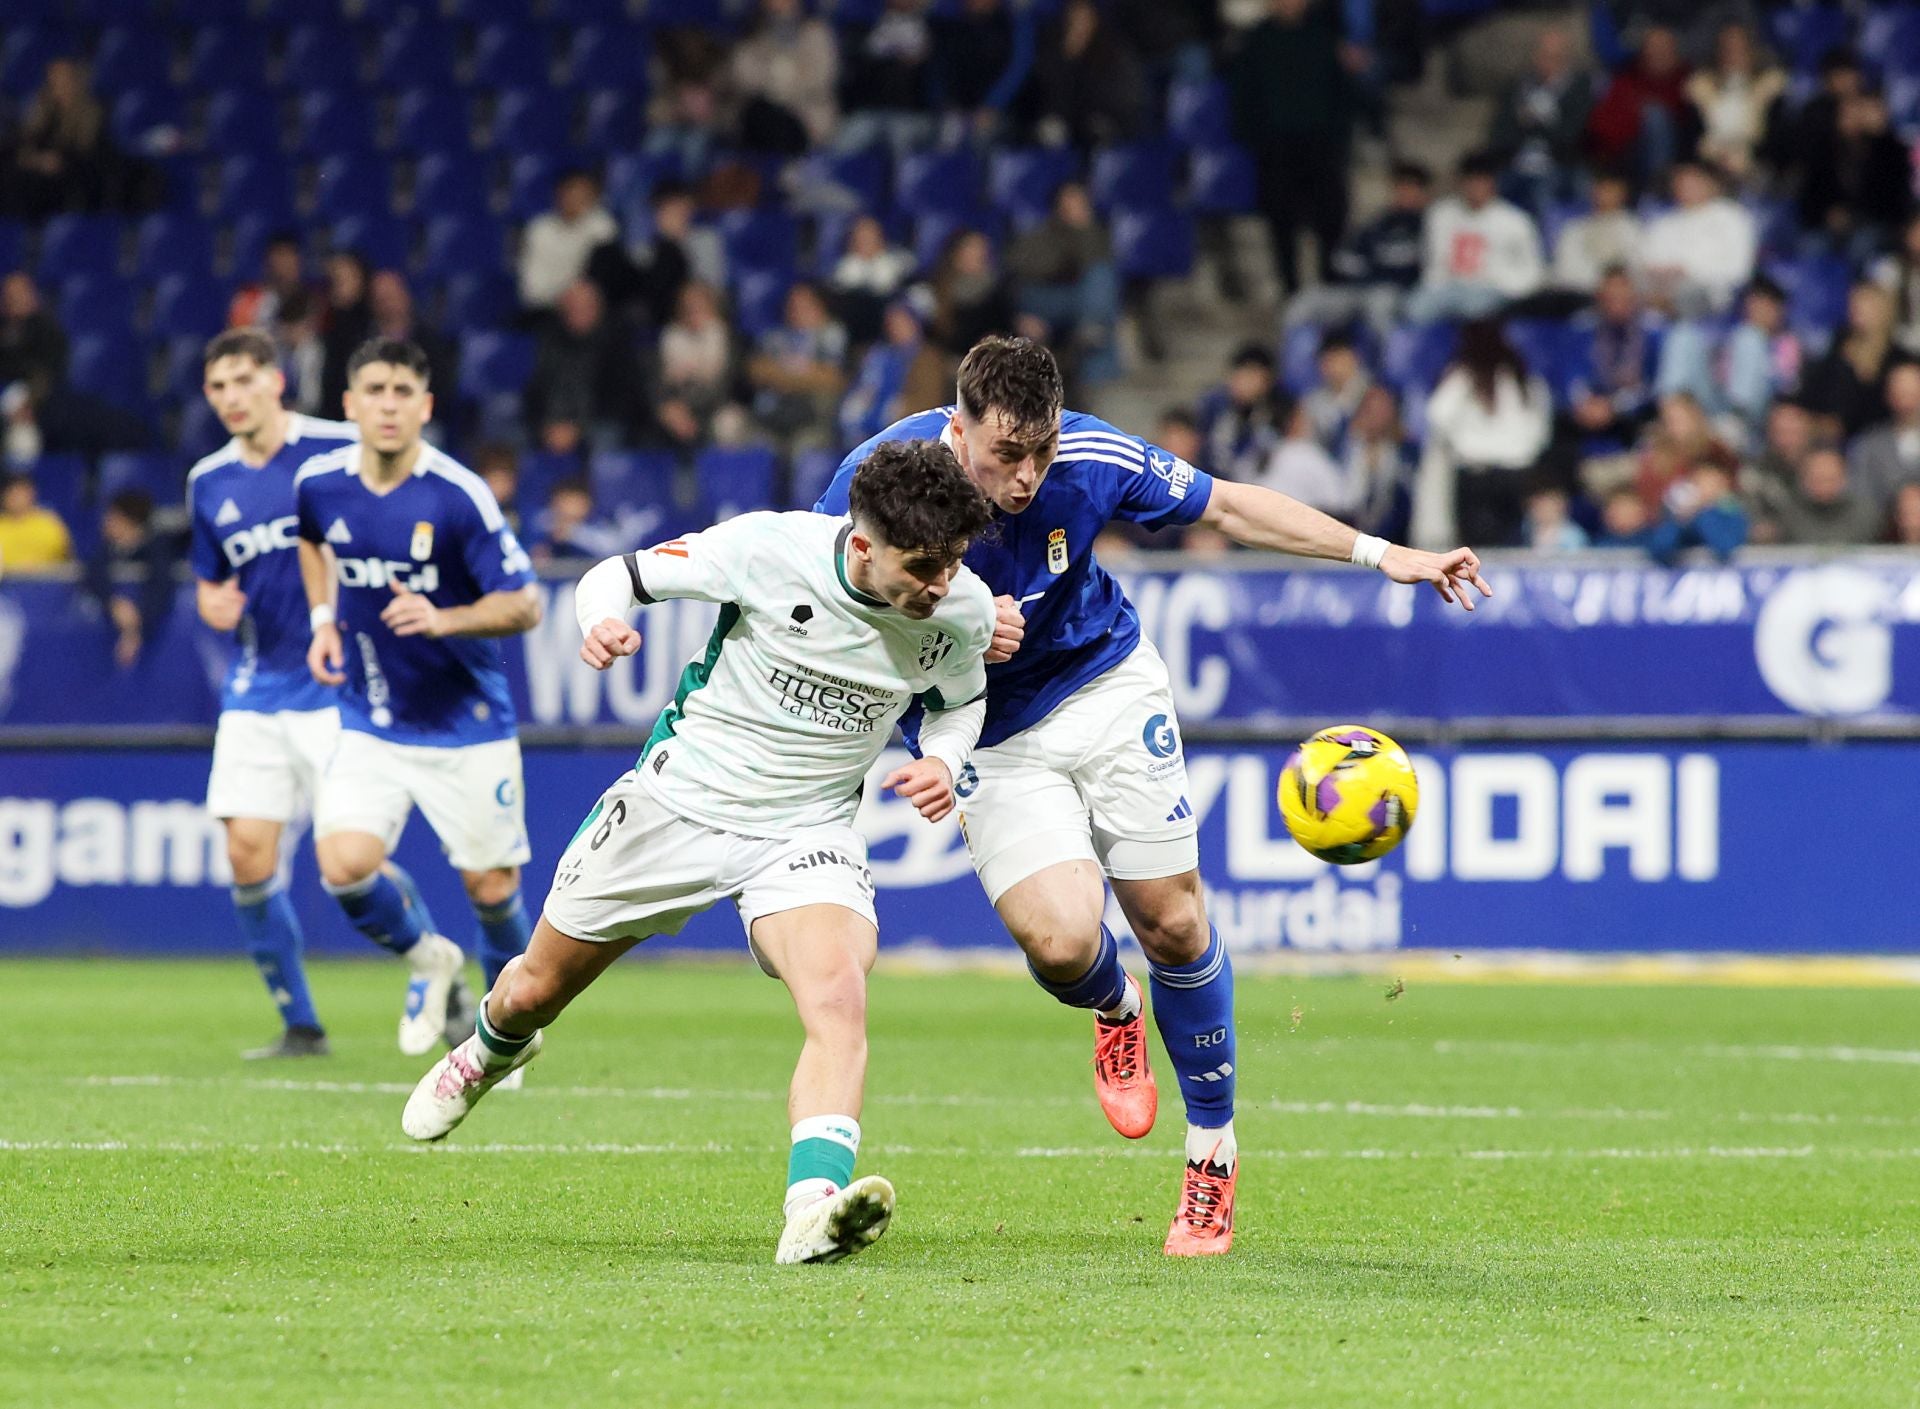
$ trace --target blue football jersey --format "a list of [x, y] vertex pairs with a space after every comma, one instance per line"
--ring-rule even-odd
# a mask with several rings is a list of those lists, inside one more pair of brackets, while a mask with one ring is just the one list
[[237, 440], [195, 464], [188, 474], [187, 493], [191, 525], [190, 558], [196, 577], [215, 584], [235, 577], [247, 601], [236, 633], [237, 650], [223, 686], [222, 709], [258, 712], [325, 709], [336, 704], [336, 691], [314, 680], [306, 663], [310, 619], [298, 563], [294, 481], [296, 469], [313, 457], [357, 440], [357, 426], [291, 414], [285, 444], [265, 464], [255, 467], [243, 462]]
[[380, 620], [398, 582], [444, 607], [469, 604], [490, 593], [521, 588], [535, 581], [529, 562], [483, 480], [442, 452], [424, 443], [414, 473], [384, 496], [368, 488], [359, 475], [360, 448], [351, 446], [307, 462], [296, 478], [298, 533], [307, 541], [332, 547], [338, 583], [338, 615], [347, 679], [340, 696], [341, 725], [405, 744], [454, 747], [510, 738], [516, 726], [500, 647], [494, 639], [397, 635]]
[[[988, 667], [987, 717], [979, 745], [995, 745], [1038, 722], [1064, 699], [1123, 660], [1138, 644], [1139, 619], [1116, 581], [1092, 556], [1093, 539], [1114, 519], [1126, 519], [1153, 528], [1190, 525], [1202, 515], [1211, 495], [1213, 479], [1175, 456], [1088, 414], [1064, 412], [1058, 453], [1033, 502], [1018, 515], [995, 514], [997, 533], [973, 544], [964, 561], [996, 594], [1014, 596], [1027, 620], [1022, 645], [1011, 661]], [[854, 469], [880, 442], [943, 438], [952, 420], [952, 406], [908, 416], [849, 453], [815, 508], [839, 516], [848, 513], [848, 489]]]

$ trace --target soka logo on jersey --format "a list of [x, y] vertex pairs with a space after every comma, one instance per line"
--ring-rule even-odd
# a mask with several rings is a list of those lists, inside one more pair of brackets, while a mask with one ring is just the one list
[[1194, 480], [1196, 472], [1192, 466], [1182, 459], [1157, 448], [1149, 448], [1147, 459], [1149, 469], [1168, 484], [1171, 498], [1182, 499]]
[[405, 561], [377, 559], [336, 557], [336, 569], [339, 582], [344, 586], [380, 590], [389, 588], [396, 582], [412, 592], [431, 593], [440, 586], [437, 566], [431, 563], [420, 565]]
[[1047, 540], [1047, 564], [1050, 572], [1056, 576], [1068, 571], [1069, 559], [1066, 529], [1056, 528], [1050, 531]]
[[410, 546], [410, 556], [415, 562], [426, 562], [432, 555], [434, 536], [434, 525], [428, 521], [420, 521], [415, 523]]
[[289, 516], [255, 525], [222, 539], [222, 551], [231, 567], [237, 568], [270, 552], [297, 547], [297, 517]]

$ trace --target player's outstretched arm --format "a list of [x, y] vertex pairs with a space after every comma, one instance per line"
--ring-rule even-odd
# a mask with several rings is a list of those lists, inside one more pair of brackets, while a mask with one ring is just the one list
[[441, 607], [396, 579], [391, 584], [394, 596], [381, 613], [382, 621], [398, 636], [455, 637], [500, 637], [521, 634], [537, 626], [544, 612], [539, 588], [533, 585], [488, 593], [469, 604]]
[[1306, 557], [1375, 565], [1393, 581], [1405, 584], [1430, 583], [1443, 599], [1472, 611], [1475, 605], [1468, 588], [1476, 589], [1481, 597], [1493, 596], [1475, 552], [1464, 547], [1441, 553], [1420, 551], [1366, 536], [1326, 514], [1285, 495], [1258, 486], [1215, 480], [1207, 506], [1199, 520], [1244, 546], [1273, 550]]

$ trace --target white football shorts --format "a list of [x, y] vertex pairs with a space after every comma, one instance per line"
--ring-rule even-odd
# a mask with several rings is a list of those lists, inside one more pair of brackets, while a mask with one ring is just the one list
[[758, 838], [712, 829], [682, 817], [653, 796], [631, 770], [605, 791], [562, 855], [543, 910], [548, 922], [565, 935], [592, 943], [677, 934], [688, 920], [724, 899], [732, 899], [751, 945], [751, 927], [757, 918], [809, 905], [832, 904], [851, 910], [878, 928], [865, 840], [850, 824], [814, 825], [786, 838]]
[[451, 864], [464, 872], [523, 866], [531, 857], [525, 824], [521, 753], [517, 738], [456, 747], [409, 746], [350, 729], [341, 731], [339, 745], [320, 780], [314, 816], [315, 837], [350, 831], [380, 836], [391, 854], [414, 807], [418, 807], [435, 833]]
[[305, 817], [313, 807], [319, 779], [336, 747], [341, 730], [337, 710], [331, 707], [319, 710], [270, 712], [226, 710], [218, 718], [206, 803], [209, 813], [217, 819], [257, 819], [287, 824]]
[[962, 828], [976, 872], [993, 904], [1017, 883], [1052, 865], [1081, 858], [1094, 862], [1115, 879], [1152, 879], [1183, 874], [1198, 867], [1197, 825], [1187, 792], [1187, 777], [1166, 667], [1153, 646], [1144, 638], [1126, 659], [1067, 698], [1040, 722], [993, 747], [976, 750], [957, 785]]

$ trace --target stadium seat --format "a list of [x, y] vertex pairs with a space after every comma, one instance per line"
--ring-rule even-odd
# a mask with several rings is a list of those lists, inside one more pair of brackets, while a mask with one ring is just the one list
[[230, 298], [227, 288], [209, 274], [176, 273], [159, 278], [155, 283], [150, 319], [153, 332], [158, 336], [190, 335], [198, 341], [213, 336], [225, 326]]
[[1188, 197], [1190, 205], [1198, 213], [1213, 215], [1241, 214], [1253, 211], [1257, 204], [1257, 176], [1251, 159], [1241, 146], [1229, 144], [1197, 148], [1191, 152]]
[[471, 149], [474, 123], [468, 99], [457, 91], [434, 88], [415, 88], [404, 92], [396, 101], [392, 145], [400, 151], [419, 156], [442, 152], [463, 152]]
[[790, 274], [774, 269], [748, 269], [737, 272], [734, 282], [734, 322], [744, 336], [752, 340], [779, 325], [784, 315], [785, 298], [792, 281]]
[[389, 214], [361, 214], [345, 216], [331, 223], [327, 233], [329, 250], [351, 252], [360, 255], [371, 268], [405, 270], [412, 264], [413, 234], [404, 221]]
[[1889, 74], [1885, 87], [1885, 94], [1892, 126], [1901, 137], [1910, 141], [1920, 134], [1920, 73]]
[[781, 210], [761, 209], [725, 212], [714, 223], [725, 246], [729, 268], [738, 269], [755, 268], [790, 272], [796, 263], [798, 248], [798, 226], [793, 216]]
[[565, 66], [568, 84], [575, 89], [608, 88], [633, 92], [644, 90], [647, 81], [650, 51], [644, 31], [618, 24], [588, 24], [576, 30], [567, 45]]
[[[459, 334], [496, 329], [510, 320], [518, 310], [517, 288], [512, 277], [502, 272], [488, 273], [474, 272], [464, 269], [445, 278], [440, 321], [450, 333]], [[439, 268], [429, 259], [427, 267], [430, 275]]]
[[205, 337], [181, 335], [168, 337], [155, 354], [156, 374], [153, 380], [157, 394], [164, 402], [179, 405], [201, 396], [204, 380], [203, 354], [209, 334]]
[[26, 243], [26, 227], [21, 221], [0, 217], [0, 271], [8, 271], [23, 266]]
[[699, 494], [713, 521], [718, 522], [745, 512], [773, 507], [776, 460], [773, 450], [763, 446], [710, 447], [699, 454], [697, 465]]
[[595, 452], [589, 459], [588, 472], [595, 496], [602, 511], [613, 510], [623, 506], [640, 509], [663, 509], [673, 504], [678, 461], [672, 453], [640, 451]]
[[335, 154], [323, 158], [316, 164], [313, 191], [313, 210], [319, 218], [337, 218], [349, 215], [375, 216], [389, 214], [392, 208], [392, 173], [386, 159], [368, 154]]
[[238, 282], [250, 281], [258, 277], [265, 250], [272, 239], [284, 233], [299, 238], [300, 228], [296, 222], [287, 222], [259, 214], [243, 216], [234, 222], [228, 234], [226, 255], [220, 266]]
[[718, 31], [736, 31], [752, 8], [738, 0], [649, 0], [646, 13], [649, 24], [657, 28], [689, 27]]
[[382, 31], [375, 43], [372, 66], [374, 79], [381, 86], [391, 88], [437, 85], [452, 86], [455, 77], [451, 39], [445, 28], [431, 20], [413, 19]]
[[185, 126], [185, 105], [179, 94], [170, 87], [132, 89], [124, 92], [113, 100], [109, 127], [115, 141], [123, 150], [138, 152], [145, 150], [156, 138], [163, 141], [169, 128], [176, 134]]
[[1422, 398], [1432, 389], [1453, 353], [1458, 335], [1458, 326], [1449, 322], [1429, 325], [1400, 325], [1391, 330], [1383, 347], [1380, 367], [1382, 378], [1401, 392]]
[[1845, 320], [1852, 275], [1850, 266], [1844, 258], [1834, 255], [1811, 255], [1770, 266], [1768, 270], [1787, 294], [1790, 321], [1794, 327], [1826, 334]]
[[441, 11], [447, 18], [471, 25], [485, 25], [523, 21], [532, 7], [524, 0], [442, 0]]
[[294, 102], [294, 150], [311, 158], [321, 159], [370, 153], [375, 147], [375, 110], [371, 96], [354, 89], [315, 90], [300, 94]]
[[43, 285], [50, 285], [80, 274], [116, 273], [120, 265], [122, 222], [119, 216], [67, 214], [50, 218], [44, 227], [37, 262], [37, 273]]
[[294, 218], [295, 202], [293, 174], [288, 164], [276, 155], [252, 154], [223, 159], [215, 169], [212, 182], [211, 211], [216, 220], [229, 224], [245, 219], [265, 220], [278, 225], [290, 224]]
[[797, 510], [811, 510], [836, 474], [842, 457], [836, 450], [809, 450], [800, 452], [794, 458], [789, 486], [788, 507]]
[[1004, 244], [1005, 224], [998, 212], [981, 209], [954, 213], [934, 212], [923, 215], [914, 223], [911, 247], [922, 271], [932, 272], [956, 236], [968, 230], [978, 230], [987, 235], [997, 250]]
[[58, 296], [59, 316], [70, 336], [97, 335], [130, 339], [134, 321], [134, 296], [129, 285], [116, 274], [90, 274], [69, 277], [60, 284]]
[[209, 92], [235, 85], [249, 86], [265, 83], [268, 70], [268, 56], [259, 26], [221, 26], [203, 28], [192, 37], [185, 64], [185, 84], [190, 91]]
[[1288, 327], [1283, 334], [1280, 345], [1278, 377], [1282, 385], [1294, 395], [1303, 395], [1319, 383], [1317, 360], [1318, 346], [1327, 329], [1318, 324], [1304, 323]]
[[289, 31], [278, 69], [279, 84], [294, 91], [316, 88], [340, 89], [356, 85], [361, 81], [363, 65], [362, 40], [359, 30], [336, 24], [301, 24]]
[[506, 242], [500, 224], [490, 216], [456, 213], [429, 217], [425, 223], [422, 258], [423, 269], [441, 278], [461, 273], [487, 274], [503, 272], [508, 268]]
[[533, 371], [534, 341], [525, 335], [490, 331], [470, 334], [462, 340], [460, 359], [460, 389], [477, 400], [509, 394], [518, 397]]
[[90, 333], [72, 338], [69, 375], [72, 386], [97, 396], [119, 408], [144, 414], [147, 407], [146, 380], [138, 347], [126, 333]]
[[637, 202], [644, 204], [654, 187], [663, 182], [685, 180], [685, 174], [676, 155], [668, 153], [629, 152], [615, 155], [607, 162], [604, 175], [606, 195], [610, 205], [630, 206]]
[[633, 27], [633, 7], [628, 0], [549, 0], [545, 13], [550, 22], [562, 25], [611, 25], [620, 24]]
[[416, 219], [428, 219], [441, 215], [485, 215], [490, 210], [489, 183], [485, 161], [472, 153], [447, 151], [424, 156], [415, 167], [412, 188], [412, 211]]
[[1189, 147], [1222, 145], [1234, 139], [1228, 91], [1225, 82], [1215, 79], [1202, 81], [1183, 80], [1175, 82], [1170, 88], [1167, 107], [1168, 131], [1182, 144]]
[[819, 9], [821, 16], [839, 25], [867, 25], [875, 23], [885, 14], [887, 0], [820, 0]]
[[132, 269], [134, 276], [149, 285], [170, 274], [206, 274], [212, 269], [214, 261], [213, 239], [205, 221], [193, 216], [162, 212], [143, 217], [136, 226]]
[[504, 90], [497, 95], [484, 143], [487, 147], [507, 153], [544, 153], [567, 146], [572, 126], [567, 97], [543, 86]]
[[1192, 220], [1183, 212], [1161, 207], [1148, 209], [1116, 209], [1112, 219], [1112, 235], [1116, 268], [1123, 277], [1136, 279], [1181, 278], [1192, 272], [1195, 255], [1195, 238]]
[[103, 502], [125, 489], [139, 489], [148, 492], [158, 504], [173, 504], [184, 500], [187, 463], [171, 451], [110, 452], [100, 458], [98, 470], [98, 496]]
[[204, 150], [221, 156], [276, 153], [284, 146], [285, 126], [279, 99], [271, 92], [255, 88], [229, 87], [212, 93], [206, 104], [202, 143]]
[[1824, 4], [1802, 5], [1781, 5], [1769, 11], [1767, 23], [1776, 50], [1787, 58], [1794, 68], [1804, 73], [1817, 71], [1820, 61], [1830, 51], [1848, 44], [1851, 18], [1837, 6]]
[[239, 25], [252, 18], [252, 0], [169, 0], [168, 7], [169, 16], [175, 23], [186, 26]]
[[490, 24], [475, 35], [468, 82], [487, 88], [545, 88], [552, 80], [552, 38], [547, 28], [521, 24]]
[[1105, 148], [1095, 153], [1090, 173], [1090, 192], [1096, 206], [1103, 211], [1122, 206], [1138, 210], [1167, 207], [1172, 203], [1174, 183], [1174, 148], [1164, 141], [1144, 141]]
[[63, 27], [26, 25], [9, 25], [7, 32], [0, 36], [0, 94], [26, 100], [41, 86], [48, 62], [56, 57], [82, 52], [72, 33]]
[[555, 184], [561, 171], [573, 163], [560, 154], [551, 152], [515, 154], [508, 167], [507, 215], [515, 221], [526, 221], [550, 209], [553, 202]]
[[934, 212], [958, 213], [973, 210], [977, 205], [981, 184], [979, 171], [972, 154], [965, 150], [913, 153], [900, 160], [896, 171], [894, 193], [896, 203], [915, 217]]
[[585, 148], [595, 153], [610, 154], [624, 152], [639, 144], [644, 129], [645, 101], [643, 94], [619, 89], [605, 89], [588, 93], [582, 103], [582, 141]]
[[1888, 75], [1911, 75], [1920, 71], [1920, 11], [1910, 3], [1884, 5], [1867, 11], [1861, 20], [1857, 47]]
[[1078, 156], [1069, 148], [1035, 147], [996, 150], [989, 158], [987, 178], [988, 198], [997, 209], [1004, 210], [1018, 229], [1041, 222], [1050, 214], [1053, 198], [1061, 185], [1080, 176]]
[[117, 24], [102, 30], [91, 59], [91, 84], [96, 93], [114, 93], [138, 87], [170, 86], [173, 80], [173, 41], [168, 31], [143, 25]]
[[195, 461], [219, 448], [231, 439], [227, 429], [203, 397], [195, 397], [177, 406], [178, 417], [175, 439], [181, 463], [190, 466]]

